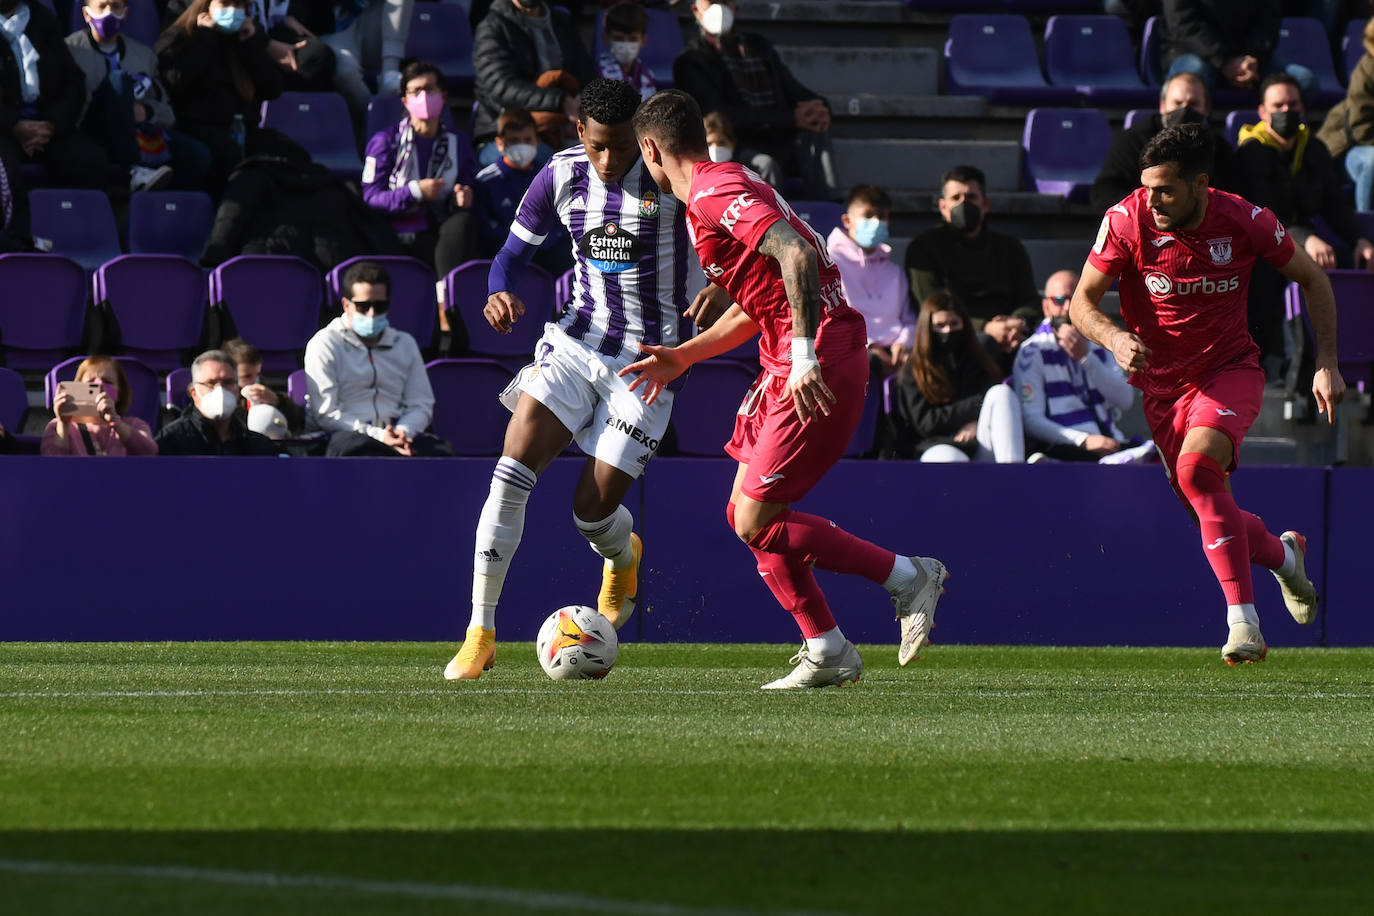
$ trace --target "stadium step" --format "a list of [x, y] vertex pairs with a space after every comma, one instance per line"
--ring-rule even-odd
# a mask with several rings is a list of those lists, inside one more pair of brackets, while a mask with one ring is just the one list
[[[801, 46], [778, 46], [779, 55], [798, 80], [808, 87], [829, 97], [838, 95], [871, 94], [878, 86], [908, 96], [937, 95], [939, 90], [939, 57], [934, 51], [924, 48]], [[844, 104], [843, 109], [847, 111], [851, 106]]]
[[864, 182], [880, 184], [890, 189], [918, 182], [934, 187], [945, 170], [959, 164], [976, 166], [984, 172], [989, 192], [1016, 191], [1020, 188], [1022, 151], [1019, 143], [1007, 141], [899, 140], [835, 138], [833, 142], [839, 184], [847, 186]]

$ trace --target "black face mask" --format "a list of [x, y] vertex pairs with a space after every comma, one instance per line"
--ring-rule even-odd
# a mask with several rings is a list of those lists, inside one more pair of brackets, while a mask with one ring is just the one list
[[1173, 127], [1188, 124], [1203, 124], [1207, 120], [1204, 115], [1189, 107], [1183, 107], [1168, 112], [1162, 116], [1164, 127]]
[[942, 331], [932, 330], [932, 343], [934, 351], [945, 354], [958, 353], [966, 348], [967, 331], [964, 327], [956, 330], [946, 330]]
[[1270, 127], [1274, 134], [1285, 140], [1290, 140], [1296, 137], [1303, 122], [1302, 114], [1295, 110], [1272, 112]]
[[981, 225], [983, 215], [981, 207], [975, 205], [967, 199], [951, 208], [949, 222], [952, 227], [966, 233], [974, 231]]

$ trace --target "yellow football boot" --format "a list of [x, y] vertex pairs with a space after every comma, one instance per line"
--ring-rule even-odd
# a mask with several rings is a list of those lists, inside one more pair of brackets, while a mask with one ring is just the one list
[[602, 585], [598, 598], [598, 611], [612, 623], [617, 630], [621, 629], [633, 613], [639, 590], [639, 573], [642, 561], [643, 547], [641, 537], [633, 532], [630, 537], [634, 560], [631, 564], [621, 569], [615, 569], [609, 559], [604, 561]]
[[476, 679], [485, 671], [494, 667], [496, 651], [495, 630], [472, 625], [467, 629], [465, 640], [459, 651], [447, 665], [444, 674], [446, 680]]

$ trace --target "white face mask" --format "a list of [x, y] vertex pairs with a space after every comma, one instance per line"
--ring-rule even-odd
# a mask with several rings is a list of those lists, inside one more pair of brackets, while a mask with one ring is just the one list
[[201, 397], [198, 408], [205, 417], [213, 421], [229, 417], [237, 407], [238, 401], [238, 395], [219, 385]]
[[701, 26], [708, 34], [718, 37], [727, 34], [733, 25], [734, 17], [734, 11], [723, 3], [713, 3], [701, 16]]
[[640, 50], [640, 42], [612, 41], [608, 47], [613, 57], [622, 68], [628, 68], [636, 59]]
[[529, 144], [513, 144], [506, 146], [503, 156], [511, 166], [521, 169], [528, 167], [535, 159], [537, 152], [536, 146]]
[[733, 147], [726, 145], [710, 145], [708, 148], [709, 159], [714, 162], [728, 162], [732, 160], [734, 151]]

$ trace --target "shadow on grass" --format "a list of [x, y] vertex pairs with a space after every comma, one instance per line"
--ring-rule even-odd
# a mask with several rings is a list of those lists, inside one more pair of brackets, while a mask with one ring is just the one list
[[[1234, 902], [1249, 912], [1367, 912], [1374, 833], [1341, 833], [968, 831], [964, 832], [525, 830], [453, 831], [10, 831], [0, 833], [0, 877], [8, 913], [197, 913], [375, 913], [680, 912], [662, 906], [759, 912], [922, 913], [1071, 913], [1143, 910], [1176, 913], [1211, 911]], [[95, 863], [110, 868], [55, 871], [16, 863]], [[263, 873], [345, 880], [270, 884]]]

